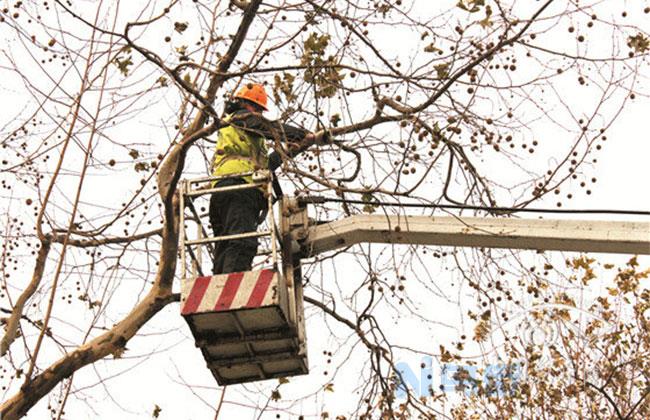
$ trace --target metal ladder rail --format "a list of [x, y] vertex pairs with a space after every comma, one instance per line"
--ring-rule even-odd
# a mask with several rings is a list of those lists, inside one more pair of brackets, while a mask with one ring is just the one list
[[[187, 244], [185, 229], [185, 212], [184, 212], [186, 201], [185, 197], [188, 190], [188, 184], [187, 180], [182, 180], [180, 187], [180, 208], [181, 208], [179, 224], [180, 224], [179, 240], [180, 244], [179, 245], [181, 257], [181, 278], [186, 278], [187, 270], [186, 266], [187, 260], [185, 253], [188, 252], [194, 264], [194, 275], [198, 274], [198, 275], [203, 276], [201, 264], [202, 259], [200, 253], [200, 248], [198, 251], [199, 255], [197, 256], [192, 249], [191, 244]], [[200, 237], [203, 227], [190, 198], [187, 202], [188, 206], [194, 214], [197, 219], [197, 225], [200, 226], [199, 237]]]
[[[189, 199], [191, 200], [187, 200], [186, 206], [190, 209], [197, 223], [198, 228], [201, 230], [199, 238], [202, 233], [203, 237], [209, 237], [208, 233], [201, 222], [201, 217], [194, 205], [193, 200]], [[214, 249], [211, 244], [207, 244], [209, 253], [213, 253]]]
[[[186, 267], [187, 259], [185, 253], [188, 252], [200, 274], [203, 275], [200, 266], [200, 256], [196, 257], [191, 246], [198, 245], [200, 254], [200, 245], [206, 244], [211, 248], [211, 243], [235, 239], [271, 236], [271, 250], [273, 266], [276, 272], [278, 267], [277, 260], [277, 228], [275, 224], [273, 208], [273, 190], [271, 177], [267, 176], [251, 183], [222, 187], [215, 187], [192, 190], [191, 185], [231, 178], [237, 178], [250, 175], [255, 176], [255, 171], [223, 176], [211, 176], [188, 180], [184, 180], [181, 185], [181, 196], [180, 201], [181, 209], [185, 208], [186, 203], [197, 220], [196, 224], [200, 226], [199, 239], [193, 240], [187, 240], [185, 230], [185, 218], [184, 211], [181, 211], [180, 219], [181, 227], [180, 238], [182, 274], [185, 279], [187, 272]], [[230, 191], [258, 188], [259, 187], [266, 187], [269, 207], [268, 216], [269, 229], [261, 232], [254, 232], [213, 237], [208, 235], [202, 225], [200, 216], [193, 205], [192, 199], [202, 195]], [[206, 236], [201, 238], [201, 233]]]

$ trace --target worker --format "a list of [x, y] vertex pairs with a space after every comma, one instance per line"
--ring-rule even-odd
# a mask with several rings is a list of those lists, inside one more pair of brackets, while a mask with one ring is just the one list
[[[213, 163], [213, 175], [222, 176], [250, 172], [261, 169], [269, 169], [269, 158], [265, 139], [287, 141], [294, 145], [307, 144], [314, 141], [315, 135], [304, 129], [266, 119], [261, 113], [268, 110], [268, 98], [263, 85], [249, 83], [238, 91], [231, 100], [227, 101], [222, 118], [228, 125], [219, 129]], [[210, 221], [215, 236], [231, 235], [254, 232], [262, 221], [262, 215], [268, 207], [266, 192], [259, 188], [249, 188], [211, 194], [209, 213]], [[257, 252], [258, 240], [254, 237], [249, 237], [216, 242], [213, 259], [213, 274], [248, 271]], [[251, 183], [252, 175], [221, 179], [214, 186], [221, 187]], [[280, 153], [274, 152], [271, 156], [271, 171], [281, 165]]]

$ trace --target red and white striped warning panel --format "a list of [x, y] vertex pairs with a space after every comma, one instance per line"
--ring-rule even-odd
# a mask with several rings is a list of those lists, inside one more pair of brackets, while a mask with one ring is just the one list
[[231, 310], [247, 308], [255, 308], [278, 304], [279, 300], [277, 291], [278, 277], [277, 273], [269, 268], [264, 270], [234, 273], [220, 275], [200, 277], [193, 279], [184, 279], [182, 283], [181, 298], [181, 314], [186, 315], [194, 313]]

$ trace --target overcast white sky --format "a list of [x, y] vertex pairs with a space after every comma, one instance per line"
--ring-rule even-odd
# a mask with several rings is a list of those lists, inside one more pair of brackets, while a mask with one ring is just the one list
[[[75, 376], [76, 400], [69, 403], [69, 411], [76, 414], [71, 418], [134, 419], [150, 418], [155, 403], [162, 408], [160, 419], [199, 419], [210, 418], [223, 390], [216, 385], [179, 314], [178, 304], [167, 307], [128, 344], [128, 350], [121, 360], [110, 360], [85, 368]], [[607, 142], [592, 173], [598, 180], [591, 196], [575, 192], [575, 199], [563, 208], [650, 210], [650, 161], [650, 140], [647, 125], [650, 100], [642, 96], [626, 105], [625, 110], [610, 131]], [[286, 413], [319, 416], [322, 409], [337, 414], [349, 412], [356, 402], [355, 388], [358, 384], [358, 366], [365, 362], [364, 352], [348, 353], [348, 347], [328, 336], [332, 334], [342, 340], [345, 332], [312, 308], [307, 308], [308, 317], [307, 330], [311, 373], [307, 376], [293, 378], [279, 390], [284, 398], [278, 405], [284, 409], [282, 418], [287, 418]], [[422, 329], [419, 323], [409, 319], [392, 319], [388, 315], [386, 321], [394, 323], [394, 333], [403, 339], [402, 343], [437, 351], [438, 343], [451, 341], [463, 327], [456, 324], [460, 317], [453, 296], [439, 301], [419, 302], [424, 314], [441, 323], [435, 328]], [[258, 416], [257, 407], [265, 405], [277, 381], [228, 387], [221, 419], [253, 418], [274, 419], [277, 413], [272, 410]], [[336, 274], [342, 295], [354, 288], [354, 279], [364, 275], [352, 257], [341, 256], [336, 258], [336, 265], [324, 264], [325, 272], [312, 280], [330, 288], [329, 277]], [[13, 115], [13, 110], [30, 98], [21, 97], [20, 90], [12, 90], [5, 87], [0, 107], [5, 115]], [[385, 48], [397, 50], [409, 42], [397, 33], [387, 30], [382, 42]], [[333, 373], [333, 367], [348, 359], [345, 370], [337, 374], [334, 393], [317, 392]], [[429, 269], [439, 286], [454, 277], [445, 271], [447, 267], [432, 265]], [[43, 419], [49, 399], [56, 399], [57, 395], [52, 394], [29, 413], [27, 419]], [[618, 216], [570, 216], [566, 218], [584, 217], [592, 219], [645, 220], [649, 218]], [[401, 358], [417, 369], [421, 355], [404, 352]], [[555, 207], [554, 197], [537, 202], [536, 207]], [[574, 101], [581, 101], [580, 91], [567, 91]], [[333, 363], [328, 364], [323, 351], [333, 351]], [[622, 256], [602, 256], [603, 260], [624, 261]], [[650, 257], [641, 257], [641, 266], [650, 266]], [[304, 398], [300, 403], [294, 405], [287, 400]], [[501, 170], [498, 164], [492, 164], [492, 171]], [[119, 189], [119, 182], [113, 182], [112, 188]], [[376, 245], [373, 252], [381, 252], [382, 248]], [[454, 329], [442, 324], [454, 324]], [[107, 194], [103, 189], [98, 195]], [[100, 391], [104, 386], [109, 392]]]

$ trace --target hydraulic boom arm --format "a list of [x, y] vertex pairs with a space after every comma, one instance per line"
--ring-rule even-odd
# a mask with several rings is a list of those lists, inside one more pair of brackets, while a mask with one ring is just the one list
[[311, 256], [362, 242], [446, 246], [500, 248], [638, 254], [650, 254], [650, 222], [628, 222], [528, 219], [462, 217], [396, 216], [374, 215], [356, 215], [331, 222], [295, 230], [294, 237], [301, 245], [304, 256]]

